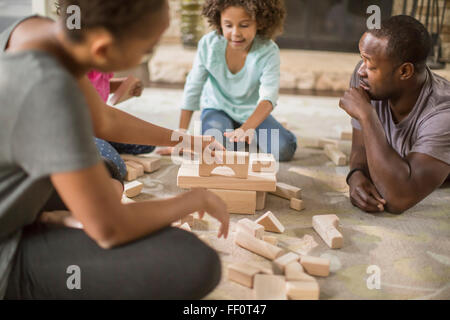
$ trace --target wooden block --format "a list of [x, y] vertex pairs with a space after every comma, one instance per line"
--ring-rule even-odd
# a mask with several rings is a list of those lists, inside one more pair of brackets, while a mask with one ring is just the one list
[[125, 180], [128, 181], [132, 181], [137, 179], [139, 175], [139, 170], [126, 164], [127, 173], [125, 177]]
[[250, 160], [251, 168], [253, 172], [275, 172], [276, 170], [276, 161], [273, 155], [272, 154], [258, 153], [254, 153], [250, 155]]
[[150, 173], [155, 171], [159, 169], [160, 167], [160, 159], [158, 158], [144, 157], [125, 154], [121, 154], [122, 159], [126, 161], [134, 161], [140, 164], [144, 167], [144, 171], [147, 173]]
[[276, 191], [276, 174], [264, 172], [257, 173], [249, 171], [247, 179], [241, 179], [226, 175], [227, 170], [219, 171], [222, 169], [229, 169], [227, 168], [217, 168], [216, 170], [220, 175], [214, 175], [210, 177], [201, 177], [198, 173], [199, 167], [197, 163], [192, 163], [184, 162], [179, 169], [177, 179], [177, 187], [188, 189], [193, 188], [207, 188], [233, 190], [267, 191]]
[[237, 214], [255, 214], [257, 199], [257, 191], [236, 190], [210, 189], [209, 190], [217, 195], [227, 204], [227, 212]]
[[234, 177], [242, 179], [246, 179], [248, 177], [249, 157], [249, 152], [219, 151], [215, 152], [216, 157], [220, 157], [223, 163], [218, 163], [213, 160], [215, 159], [203, 159], [199, 164], [199, 175], [202, 177], [209, 177], [214, 169], [218, 167], [226, 167], [232, 169], [234, 173]]
[[210, 229], [210, 226], [208, 221], [206, 220], [194, 218], [193, 221], [193, 227], [191, 227], [195, 230], [206, 231]]
[[330, 261], [331, 260], [323, 258], [308, 256], [302, 256], [300, 262], [301, 260], [301, 264], [307, 273], [314, 276], [324, 276], [324, 277], [329, 275]]
[[315, 230], [328, 246], [333, 249], [337, 249], [343, 247], [343, 238], [342, 234], [338, 231], [337, 227], [339, 223], [339, 219], [336, 215], [332, 214], [330, 215], [319, 215], [313, 216], [312, 221], [312, 225]]
[[187, 231], [191, 232], [191, 229], [188, 223], [187, 222], [183, 224], [181, 224], [179, 228]]
[[283, 250], [282, 249], [264, 241], [256, 238], [246, 232], [240, 231], [235, 234], [235, 243], [244, 248], [257, 254], [269, 259], [269, 260], [273, 260], [283, 254]]
[[188, 223], [188, 225], [192, 228], [194, 224], [194, 218], [193, 214], [190, 214], [186, 216], [181, 219], [180, 222], [181, 224]]
[[284, 274], [285, 272], [285, 267], [289, 264], [293, 262], [297, 262], [300, 260], [300, 256], [299, 255], [292, 252], [287, 253], [279, 257], [273, 261], [274, 265], [279, 273]]
[[304, 209], [305, 209], [304, 202], [305, 201], [294, 198], [291, 198], [290, 203], [290, 208], [294, 209], [295, 210], [300, 211]]
[[144, 175], [144, 168], [141, 164], [134, 161], [125, 161], [125, 164], [137, 170], [138, 172], [138, 177]]
[[262, 239], [262, 237], [264, 234], [264, 227], [256, 222], [246, 218], [239, 220], [236, 225], [236, 232], [237, 232], [241, 231], [246, 232], [255, 237], [258, 239]]
[[255, 219], [255, 223], [259, 224], [263, 226], [264, 226], [264, 230], [267, 231], [279, 233], [283, 233], [285, 229], [285, 228], [281, 223], [275, 216], [271, 211], [267, 211], [266, 213], [256, 220]]
[[285, 275], [286, 281], [315, 281], [315, 279], [311, 276], [305, 273], [303, 268], [299, 261], [295, 261], [290, 263], [286, 265], [285, 270]]
[[143, 187], [143, 183], [142, 183], [138, 181], [131, 181], [133, 182], [125, 183], [124, 186], [124, 192], [127, 197], [132, 198], [138, 195], [142, 192]]
[[347, 140], [352, 141], [352, 131], [341, 131], [340, 134], [340, 139], [343, 140]]
[[281, 182], [277, 182], [276, 184], [276, 188], [275, 192], [269, 192], [275, 195], [289, 200], [293, 198], [301, 199], [301, 188], [300, 188], [286, 184]]
[[286, 291], [286, 284], [283, 276], [273, 275], [256, 274], [254, 277], [254, 288], [255, 300], [287, 300]]
[[239, 263], [235, 263], [228, 266], [228, 279], [250, 288], [253, 288], [253, 281], [255, 275], [261, 272], [261, 270], [252, 264], [241, 262]]
[[124, 194], [123, 193], [121, 200], [121, 202], [122, 204], [135, 203], [136, 201], [129, 198]]
[[315, 279], [312, 281], [286, 281], [286, 293], [289, 299], [294, 300], [318, 300], [320, 293], [319, 285]]
[[334, 162], [336, 166], [343, 166], [347, 165], [347, 156], [336, 147], [331, 145], [326, 145], [324, 148], [325, 154]]
[[129, 76], [119, 87], [115, 92], [111, 98], [110, 103], [113, 105], [115, 105], [133, 97], [133, 93], [132, 90], [135, 85], [140, 82], [140, 80], [133, 76]]
[[257, 191], [256, 194], [256, 210], [264, 210], [266, 204], [266, 200], [267, 192], [259, 191]]
[[331, 145], [337, 147], [339, 146], [339, 141], [335, 139], [324, 138], [320, 138], [318, 143], [319, 147], [320, 148], [324, 149], [326, 145]]
[[267, 242], [275, 246], [278, 244], [278, 239], [274, 236], [263, 236], [262, 240]]

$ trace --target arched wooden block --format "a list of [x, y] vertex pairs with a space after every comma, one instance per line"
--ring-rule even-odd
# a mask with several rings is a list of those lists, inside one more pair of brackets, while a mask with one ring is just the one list
[[248, 177], [249, 158], [249, 154], [246, 152], [237, 152], [227, 151], [225, 152], [216, 152], [216, 156], [218, 156], [222, 159], [222, 163], [215, 162], [209, 163], [203, 159], [202, 160], [199, 165], [199, 176], [205, 177], [209, 177], [214, 169], [218, 167], [227, 167], [234, 171], [234, 177], [245, 179]]

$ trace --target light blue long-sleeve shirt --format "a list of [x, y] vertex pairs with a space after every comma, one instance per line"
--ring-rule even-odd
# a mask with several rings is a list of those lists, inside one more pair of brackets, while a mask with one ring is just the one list
[[261, 101], [269, 100], [275, 108], [278, 99], [280, 75], [280, 55], [278, 46], [272, 41], [256, 36], [246, 59], [244, 67], [236, 74], [231, 73], [226, 62], [226, 56], [227, 40], [214, 31], [207, 34], [199, 41], [197, 53], [193, 67], [187, 78], [184, 90], [182, 109], [197, 111], [200, 107], [217, 109], [225, 112], [233, 119], [238, 122], [243, 123], [249, 118]]

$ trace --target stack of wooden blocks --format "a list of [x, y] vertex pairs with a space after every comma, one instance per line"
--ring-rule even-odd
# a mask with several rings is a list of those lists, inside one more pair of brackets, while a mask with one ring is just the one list
[[216, 156], [222, 161], [209, 163], [206, 161], [184, 161], [179, 170], [177, 180], [177, 186], [184, 189], [197, 188], [205, 188], [213, 192], [221, 198], [227, 204], [228, 212], [238, 214], [255, 214], [257, 210], [263, 210], [265, 206], [267, 192], [275, 192], [277, 188], [276, 173], [276, 163], [272, 154], [250, 154], [246, 152], [228, 152], [216, 152]]

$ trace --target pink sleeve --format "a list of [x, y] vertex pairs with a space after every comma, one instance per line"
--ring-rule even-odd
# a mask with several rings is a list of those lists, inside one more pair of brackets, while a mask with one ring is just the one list
[[92, 70], [87, 74], [88, 78], [96, 89], [99, 94], [103, 100], [104, 101], [106, 102], [110, 93], [110, 86], [109, 82], [112, 77], [113, 77], [113, 73], [104, 73], [94, 70]]

